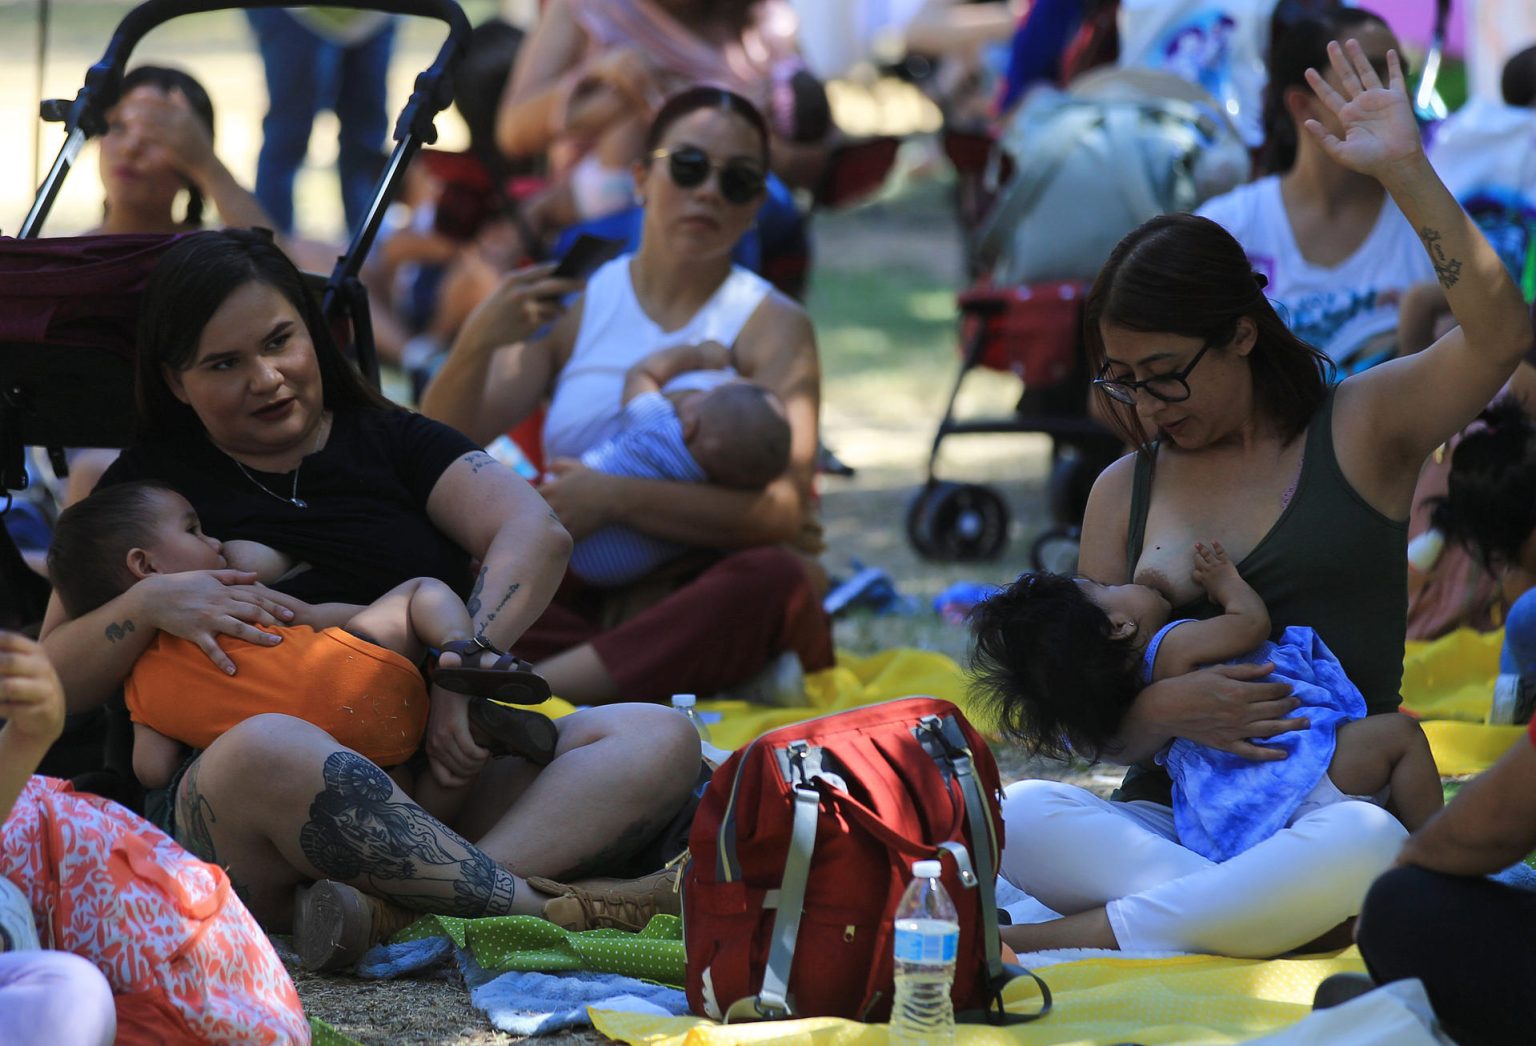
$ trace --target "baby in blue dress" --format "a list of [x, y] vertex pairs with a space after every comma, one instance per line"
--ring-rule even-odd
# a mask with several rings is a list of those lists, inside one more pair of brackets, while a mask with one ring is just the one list
[[1145, 685], [1217, 662], [1272, 663], [1271, 680], [1288, 683], [1301, 704], [1291, 715], [1307, 719], [1308, 729], [1280, 734], [1261, 743], [1287, 751], [1285, 759], [1260, 762], [1176, 737], [1156, 756], [1172, 777], [1175, 823], [1181, 844], [1215, 861], [1225, 861], [1321, 806], [1353, 798], [1382, 803], [1412, 831], [1443, 805], [1439, 776], [1423, 732], [1413, 718], [1399, 713], [1366, 717], [1363, 697], [1319, 636], [1309, 627], [1290, 626], [1270, 642], [1271, 624], [1267, 608], [1218, 543], [1194, 546], [1194, 578], [1225, 612], [1206, 620], [1172, 620], [1170, 602], [1156, 589], [1134, 584], [1107, 586], [1086, 579], [1030, 572], [973, 611], [975, 696], [997, 712], [1005, 735], [1041, 754], [1095, 758], [1112, 752], [1123, 714]]

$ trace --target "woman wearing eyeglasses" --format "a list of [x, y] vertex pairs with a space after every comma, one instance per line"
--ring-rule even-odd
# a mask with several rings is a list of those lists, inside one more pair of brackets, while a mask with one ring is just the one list
[[[1354, 40], [1330, 44], [1328, 77], [1307, 73], [1322, 115], [1306, 128], [1337, 164], [1379, 180], [1418, 233], [1461, 325], [1421, 354], [1394, 360], [1330, 386], [1327, 358], [1286, 329], [1236, 241], [1212, 220], [1185, 215], [1160, 216], [1133, 232], [1112, 252], [1087, 300], [1087, 330], [1103, 393], [1126, 439], [1141, 449], [1107, 469], [1094, 486], [1083, 525], [1080, 571], [1095, 582], [1152, 584], [1175, 605], [1174, 617], [1208, 617], [1213, 611], [1194, 580], [1189, 549], [1196, 541], [1219, 540], [1270, 610], [1273, 630], [1309, 625], [1324, 639], [1363, 694], [1369, 714], [1393, 713], [1399, 705], [1406, 603], [1406, 520], [1419, 467], [1430, 451], [1471, 420], [1508, 378], [1532, 340], [1531, 318], [1494, 252], [1426, 162], [1395, 52], [1389, 52], [1386, 87]], [[1099, 947], [1271, 956], [1302, 947], [1357, 913], [1370, 880], [1390, 866], [1407, 833], [1384, 809], [1356, 801], [1324, 806], [1222, 865], [1179, 845], [1168, 803], [1168, 782], [1153, 757], [1177, 737], [1257, 760], [1284, 758], [1264, 740], [1307, 726], [1285, 684], [1261, 681], [1272, 666], [1222, 666], [1155, 683], [1140, 692], [1120, 725], [1118, 761], [1133, 766], [1114, 803], [1053, 782], [1024, 782], [1009, 789], [1004, 875], [1064, 917], [1012, 930], [1014, 948]]]
[[[557, 694], [583, 703], [662, 698], [678, 690], [712, 693], [741, 683], [793, 654], [806, 672], [832, 664], [831, 628], [812, 581], [821, 535], [811, 502], [818, 423], [820, 370], [812, 326], [803, 311], [757, 276], [732, 264], [731, 252], [760, 204], [769, 157], [767, 124], [749, 101], [724, 89], [696, 87], [667, 100], [652, 123], [632, 176], [645, 209], [639, 248], [599, 268], [567, 310], [558, 297], [577, 288], [542, 266], [511, 274], [467, 322], [446, 362], [424, 394], [421, 409], [484, 443], [520, 422], [548, 400], [542, 443], [548, 469], [541, 492], [577, 540], [612, 523], [698, 550], [645, 580], [621, 589], [589, 589], [570, 577], [543, 618], [523, 634], [517, 651], [535, 663]], [[791, 429], [790, 465], [760, 492], [608, 475], [581, 466], [576, 458], [620, 429], [625, 371], [656, 349], [710, 341], [728, 347], [738, 374], [778, 395]]]

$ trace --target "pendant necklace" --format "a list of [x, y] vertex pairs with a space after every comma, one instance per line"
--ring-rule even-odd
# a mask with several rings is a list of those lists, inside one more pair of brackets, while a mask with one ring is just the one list
[[[226, 452], [226, 454], [244, 476], [259, 489], [274, 499], [300, 509], [307, 509], [308, 502], [298, 496], [299, 475], [304, 462], [302, 458], [293, 471], [293, 481], [290, 495], [286, 497], [272, 490], [263, 483], [241, 462]], [[329, 427], [323, 420], [310, 454], [318, 451]]]
[[299, 473], [302, 463], [294, 469], [293, 484], [291, 496], [285, 497], [273, 491], [260, 481], [238, 460], [231, 458], [241, 472], [255, 485], [265, 493], [277, 500], [301, 509], [309, 507], [307, 501], [297, 496], [298, 490]]

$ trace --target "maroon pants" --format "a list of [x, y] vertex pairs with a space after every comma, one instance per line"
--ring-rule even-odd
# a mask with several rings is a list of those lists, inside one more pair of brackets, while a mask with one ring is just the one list
[[807, 673], [830, 667], [834, 662], [830, 620], [808, 581], [801, 558], [776, 546], [760, 546], [727, 554], [689, 577], [659, 602], [606, 631], [600, 623], [606, 592], [586, 586], [569, 575], [549, 607], [514, 646], [517, 654], [535, 662], [589, 641], [626, 700], [665, 700], [671, 693], [692, 692], [707, 696], [747, 679], [784, 651], [795, 651]]

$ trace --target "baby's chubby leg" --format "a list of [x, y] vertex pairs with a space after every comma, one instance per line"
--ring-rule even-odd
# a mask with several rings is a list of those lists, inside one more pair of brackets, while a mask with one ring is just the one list
[[419, 660], [427, 646], [440, 646], [447, 642], [473, 638], [473, 624], [463, 602], [448, 586], [433, 578], [417, 578], [395, 587], [349, 620], [345, 628], [404, 656], [414, 662]]
[[1355, 795], [1371, 795], [1385, 787], [1391, 788], [1387, 807], [1410, 831], [1415, 830], [1443, 806], [1443, 792], [1437, 767], [1422, 729], [1412, 717], [1399, 713], [1374, 715], [1342, 725], [1338, 730], [1336, 751], [1329, 769], [1329, 777], [1342, 792]]

